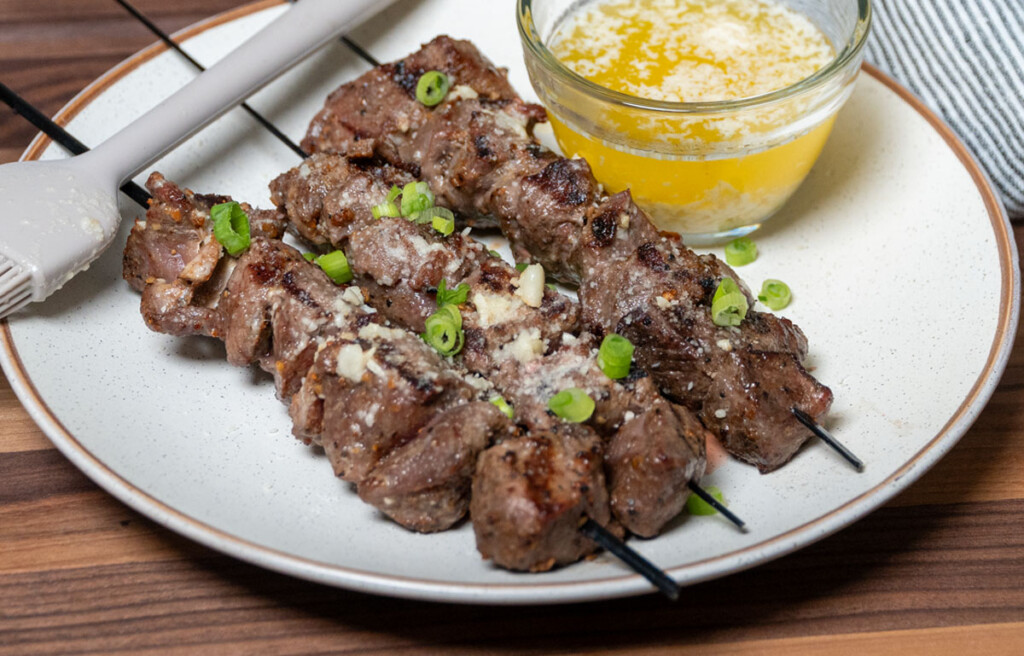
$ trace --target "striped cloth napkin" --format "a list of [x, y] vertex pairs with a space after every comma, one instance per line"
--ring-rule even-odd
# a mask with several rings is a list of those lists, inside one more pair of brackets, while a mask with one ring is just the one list
[[866, 58], [910, 88], [951, 125], [960, 138], [966, 143], [988, 174], [1002, 199], [1011, 220], [1024, 220], [1024, 44], [1024, 0], [874, 0], [873, 32], [866, 47]]

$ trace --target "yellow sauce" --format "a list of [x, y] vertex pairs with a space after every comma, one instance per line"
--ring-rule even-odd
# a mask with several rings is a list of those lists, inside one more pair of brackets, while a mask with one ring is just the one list
[[[771, 0], [601, 0], [585, 5], [561, 24], [547, 44], [556, 57], [580, 75], [606, 88], [646, 99], [677, 102], [699, 102], [732, 100], [765, 94], [801, 81], [828, 63], [835, 53], [824, 34], [805, 17]], [[801, 105], [782, 103], [773, 107], [743, 111], [728, 116], [716, 115], [651, 117], [626, 109], [603, 109], [600, 121], [625, 137], [628, 146], [592, 136], [552, 115], [554, 133], [566, 155], [587, 158], [600, 182], [612, 193], [631, 187], [634, 196], [661, 227], [686, 234], [711, 234], [756, 224], [777, 210], [803, 180], [819, 154], [833, 125], [834, 115], [783, 143], [764, 144], [778, 128], [799, 118]]]

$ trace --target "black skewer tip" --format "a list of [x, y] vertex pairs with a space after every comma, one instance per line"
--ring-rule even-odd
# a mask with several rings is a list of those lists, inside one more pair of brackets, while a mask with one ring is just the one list
[[793, 415], [806, 427], [815, 435], [838, 453], [860, 473], [864, 470], [864, 463], [833, 436], [823, 427], [818, 424], [808, 415], [794, 406], [792, 410]]
[[588, 517], [579, 529], [582, 534], [619, 559], [654, 585], [660, 592], [673, 601], [677, 601], [680, 595], [680, 586], [663, 571], [631, 548], [622, 540]]
[[691, 491], [711, 506], [730, 521], [742, 532], [747, 532], [746, 523], [704, 489], [694, 482], [690, 481], [687, 485]]

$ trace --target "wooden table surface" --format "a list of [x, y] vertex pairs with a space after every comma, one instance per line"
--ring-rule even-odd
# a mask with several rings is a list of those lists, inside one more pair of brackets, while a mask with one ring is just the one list
[[[688, 588], [676, 605], [654, 596], [570, 606], [505, 608], [433, 604], [376, 597], [317, 585], [272, 573], [208, 550], [158, 526], [107, 495], [66, 461], [32, 422], [0, 375], [0, 654], [145, 652], [266, 653], [596, 653], [653, 654], [706, 653], [797, 654], [829, 651], [835, 654], [1024, 653], [1024, 346], [1018, 345], [995, 396], [959, 445], [928, 474], [891, 503], [834, 536], [793, 555], [740, 574]], [[94, 78], [155, 39], [112, 0], [0, 0], [0, 79], [50, 115]], [[242, 3], [238, 0], [137, 0], [136, 5], [165, 29], [172, 31]], [[0, 108], [0, 162], [15, 161], [36, 132], [5, 108]], [[1024, 240], [1024, 225], [1014, 231], [1019, 248]]]

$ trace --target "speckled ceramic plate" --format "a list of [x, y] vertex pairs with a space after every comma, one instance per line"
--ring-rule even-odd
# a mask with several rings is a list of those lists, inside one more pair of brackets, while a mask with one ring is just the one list
[[[741, 273], [755, 287], [767, 276], [789, 281], [796, 299], [786, 312], [809, 336], [814, 372], [837, 396], [829, 427], [868, 464], [857, 474], [821, 443], [811, 442], [788, 466], [768, 476], [733, 461], [720, 467], [705, 482], [719, 486], [752, 529], [742, 535], [720, 517], [682, 517], [657, 539], [632, 544], [685, 584], [745, 569], [812, 543], [863, 516], [908, 486], [953, 446], [987, 402], [1007, 361], [1018, 315], [1018, 261], [1008, 225], [983, 175], [948, 129], [896, 84], [867, 68], [811, 177], [787, 207], [757, 237], [762, 256]], [[65, 455], [111, 494], [162, 524], [213, 548], [266, 567], [332, 585], [413, 598], [486, 603], [551, 603], [646, 593], [649, 584], [607, 556], [540, 575], [513, 574], [480, 560], [469, 525], [438, 535], [415, 535], [387, 522], [331, 474], [326, 458], [292, 439], [285, 406], [275, 400], [271, 380], [255, 371], [227, 366], [220, 343], [202, 338], [178, 339], [148, 331], [139, 317], [137, 295], [120, 280], [120, 254], [115, 248], [47, 302], [22, 312], [2, 328], [4, 371], [31, 415]], [[441, 31], [474, 40], [491, 59], [509, 67], [512, 82], [531, 96], [516, 34], [512, 3], [441, 0], [400, 3], [352, 35], [381, 61], [400, 57]], [[267, 205], [267, 181], [296, 162], [293, 154], [236, 110], [154, 166], [183, 185]], [[85, 90], [60, 113], [71, 131], [87, 143], [97, 143], [195, 75], [176, 55], [154, 47], [123, 63]], [[329, 90], [368, 68], [344, 46], [328, 47], [250, 101], [296, 139]], [[285, 8], [266, 1], [187, 30], [187, 49], [209, 63]], [[39, 139], [26, 151], [25, 158], [64, 157], [60, 150]], [[121, 198], [126, 228], [140, 211]]]

